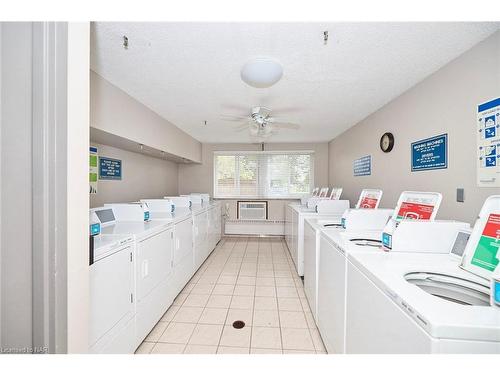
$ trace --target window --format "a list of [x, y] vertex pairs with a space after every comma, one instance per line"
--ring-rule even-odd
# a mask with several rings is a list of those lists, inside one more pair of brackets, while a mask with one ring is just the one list
[[273, 152], [214, 152], [214, 197], [219, 198], [297, 198], [310, 193], [313, 180], [313, 171], [314, 155], [312, 151], [292, 152], [287, 151]]

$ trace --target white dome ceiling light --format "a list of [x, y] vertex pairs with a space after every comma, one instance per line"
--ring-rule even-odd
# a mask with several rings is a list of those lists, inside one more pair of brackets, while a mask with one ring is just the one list
[[283, 74], [283, 66], [277, 61], [270, 58], [256, 58], [247, 62], [241, 69], [241, 79], [250, 86], [257, 88], [267, 88], [273, 85], [279, 81]]

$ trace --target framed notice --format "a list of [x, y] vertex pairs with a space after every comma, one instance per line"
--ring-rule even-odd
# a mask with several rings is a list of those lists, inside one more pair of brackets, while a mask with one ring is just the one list
[[122, 160], [105, 157], [99, 157], [99, 179], [104, 180], [122, 180]]
[[353, 165], [353, 172], [354, 176], [366, 176], [371, 175], [371, 155], [368, 155], [354, 160]]
[[447, 143], [448, 137], [447, 133], [411, 143], [411, 172], [426, 170], [446, 169], [448, 165], [448, 147]]

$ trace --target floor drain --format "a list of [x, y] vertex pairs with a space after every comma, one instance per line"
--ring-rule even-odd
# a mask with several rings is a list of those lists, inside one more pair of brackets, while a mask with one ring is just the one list
[[234, 321], [233, 324], [232, 324], [235, 329], [241, 329], [245, 326], [245, 322], [241, 321], [242, 320], [236, 320], [238, 321]]

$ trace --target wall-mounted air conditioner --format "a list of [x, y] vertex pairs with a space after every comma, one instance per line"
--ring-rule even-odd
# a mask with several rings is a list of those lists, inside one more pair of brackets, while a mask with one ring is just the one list
[[267, 220], [268, 216], [268, 201], [237, 201], [237, 220]]

